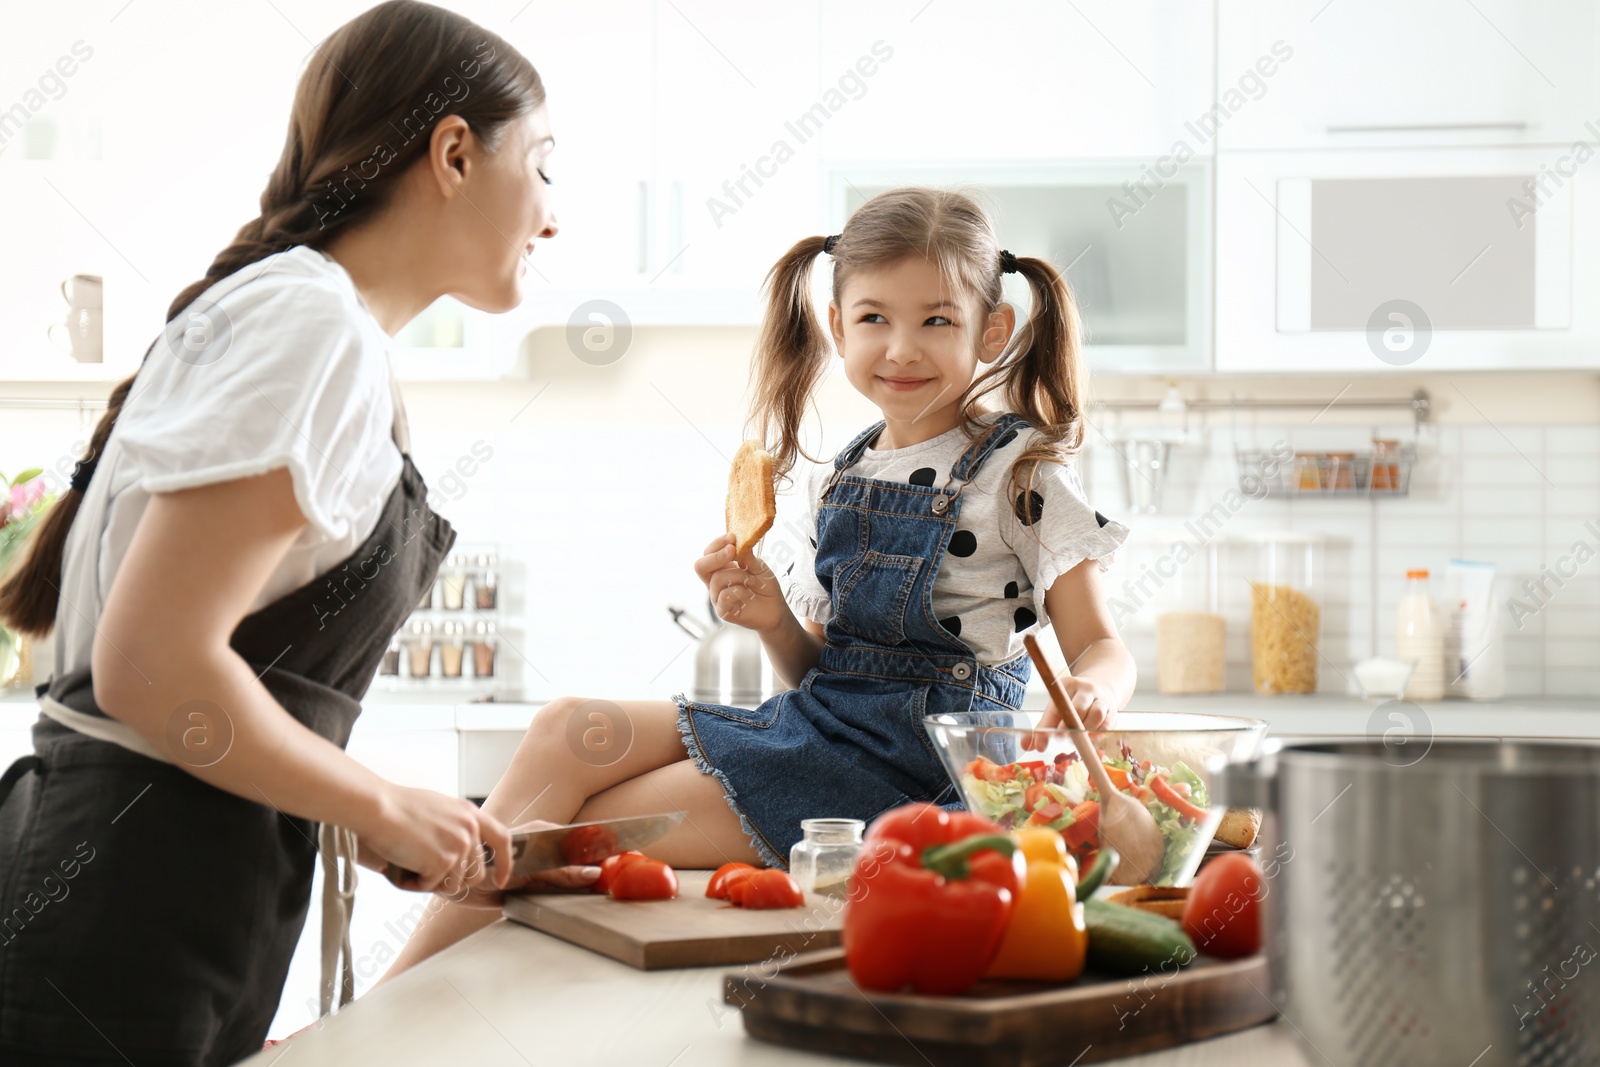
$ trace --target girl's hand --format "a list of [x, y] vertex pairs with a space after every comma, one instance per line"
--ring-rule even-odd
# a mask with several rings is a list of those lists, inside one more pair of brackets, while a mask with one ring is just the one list
[[734, 555], [735, 540], [732, 534], [724, 534], [710, 543], [695, 564], [695, 571], [706, 585], [717, 613], [721, 619], [761, 633], [770, 633], [792, 615], [775, 575], [753, 552], [741, 560]]
[[[1091, 731], [1114, 729], [1118, 714], [1114, 693], [1110, 687], [1090, 677], [1061, 676], [1058, 680], [1086, 729]], [[1039, 752], [1046, 748], [1048, 739], [1045, 731], [1061, 728], [1065, 722], [1052, 694], [1034, 732], [1023, 738], [1022, 748]]]
[[482, 847], [487, 844], [496, 857], [510, 857], [511, 842], [508, 828], [467, 800], [430, 791], [387, 783], [375, 827], [356, 827], [364, 866], [375, 858], [415, 873], [417, 877], [401, 887], [427, 892], [440, 888], [449, 877], [463, 871], [468, 885], [504, 887], [510, 876], [510, 860], [486, 867]]

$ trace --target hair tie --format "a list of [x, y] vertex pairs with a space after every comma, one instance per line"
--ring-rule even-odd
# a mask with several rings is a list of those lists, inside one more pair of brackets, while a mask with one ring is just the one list
[[823, 250], [825, 253], [832, 254], [842, 234], [835, 234], [825, 238], [823, 244]]
[[1017, 273], [1019, 269], [1017, 258], [1008, 250], [1002, 249], [999, 254], [1000, 271], [1003, 273]]
[[72, 476], [70, 480], [70, 488], [82, 494], [86, 492], [95, 470], [97, 461], [92, 455], [89, 459], [77, 462], [74, 467]]

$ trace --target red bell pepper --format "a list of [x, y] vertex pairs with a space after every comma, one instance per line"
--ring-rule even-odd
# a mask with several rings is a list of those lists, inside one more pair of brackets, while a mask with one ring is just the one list
[[1058, 801], [1049, 800], [1034, 810], [1027, 823], [1038, 826], [1046, 826], [1060, 818], [1065, 814], [1065, 809]]
[[858, 988], [893, 992], [908, 987], [921, 994], [954, 995], [965, 992], [978, 980], [998, 950], [1019, 891], [1021, 856], [1011, 839], [996, 824], [967, 812], [950, 812], [932, 804], [914, 803], [888, 811], [872, 824], [853, 870], [851, 894], [844, 907], [842, 939], [848, 969]]
[[1075, 849], [1096, 840], [1098, 831], [1098, 822], [1100, 807], [1096, 801], [1086, 800], [1072, 809], [1073, 821], [1062, 830], [1062, 836], [1069, 847]]
[[1035, 784], [1045, 782], [1047, 767], [1045, 761], [1026, 761], [1013, 764], [1019, 771], [1027, 773]]

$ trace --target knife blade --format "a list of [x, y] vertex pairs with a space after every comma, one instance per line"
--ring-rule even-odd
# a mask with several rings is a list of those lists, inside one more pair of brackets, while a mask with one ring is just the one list
[[[686, 812], [677, 811], [530, 829], [512, 828], [512, 877], [572, 865], [593, 865], [608, 856], [640, 847], [660, 839], [684, 819]], [[391, 862], [384, 871], [391, 882], [401, 887], [417, 878], [416, 874]], [[485, 844], [485, 853], [493, 864], [492, 854]]]

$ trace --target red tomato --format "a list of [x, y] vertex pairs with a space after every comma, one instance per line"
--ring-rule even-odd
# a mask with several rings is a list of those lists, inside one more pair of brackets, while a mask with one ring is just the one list
[[563, 837], [560, 847], [561, 858], [569, 865], [592, 865], [617, 852], [617, 839], [614, 831], [608, 826], [589, 825], [576, 827]]
[[1047, 798], [1048, 794], [1043, 784], [1037, 782], [1028, 787], [1025, 793], [1024, 807], [1031, 811], [1036, 808], [1041, 801]]
[[1077, 849], [1097, 841], [1099, 814], [1099, 803], [1087, 799], [1072, 809], [1073, 821], [1060, 832], [1070, 848]]
[[610, 887], [611, 898], [618, 900], [661, 900], [676, 897], [678, 890], [678, 880], [672, 868], [662, 861], [646, 858], [642, 858], [622, 866], [615, 876]]
[[777, 909], [803, 906], [804, 900], [803, 894], [797, 882], [786, 872], [776, 869], [752, 870], [749, 875], [735, 879], [729, 885], [729, 901], [736, 906], [749, 909]]
[[1044, 761], [1025, 761], [1014, 764], [1017, 769], [1027, 773], [1032, 779], [1034, 783], [1044, 782], [1047, 768]]
[[1182, 927], [1200, 951], [1220, 958], [1237, 958], [1253, 955], [1261, 949], [1263, 935], [1260, 902], [1266, 896], [1267, 886], [1261, 870], [1249, 856], [1242, 853], [1224, 853], [1207, 862], [1193, 881], [1182, 915]]
[[592, 885], [592, 891], [599, 893], [607, 893], [619, 871], [624, 867], [638, 860], [646, 858], [642, 852], [630, 850], [607, 857], [600, 863], [600, 875]]
[[738, 872], [756, 870], [752, 865], [740, 862], [730, 862], [719, 867], [713, 874], [708, 882], [705, 894], [706, 898], [729, 900], [728, 888], [730, 881]]

